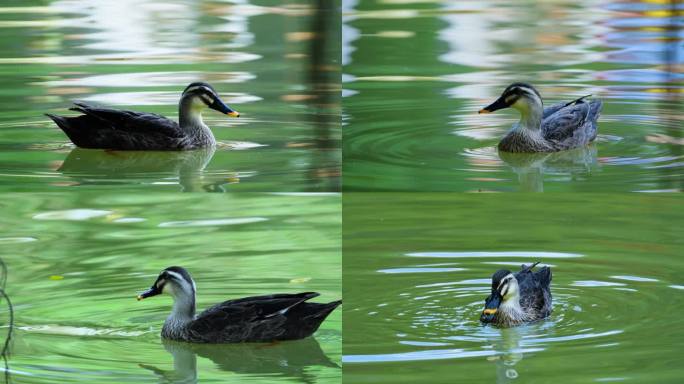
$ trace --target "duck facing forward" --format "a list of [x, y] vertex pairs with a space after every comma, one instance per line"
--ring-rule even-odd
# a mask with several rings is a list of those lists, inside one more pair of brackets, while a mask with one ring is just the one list
[[539, 262], [528, 266], [523, 265], [520, 271], [514, 274], [507, 270], [498, 270], [492, 277], [492, 288], [490, 296], [485, 300], [485, 307], [480, 318], [481, 322], [494, 324], [499, 326], [508, 327], [545, 318], [550, 315], [552, 308], [552, 298], [550, 287], [552, 276], [550, 268], [546, 267], [541, 268], [536, 272], [531, 271]]
[[512, 107], [520, 112], [521, 118], [498, 144], [499, 151], [528, 153], [541, 152], [553, 152], [586, 146], [597, 137], [597, 121], [602, 108], [602, 102], [596, 99], [585, 101], [588, 95], [569, 102], [556, 104], [544, 109], [541, 96], [533, 86], [525, 83], [515, 83], [508, 86], [496, 101], [479, 111], [480, 114], [493, 112], [497, 110]]
[[201, 82], [189, 84], [183, 92], [179, 102], [179, 123], [156, 114], [103, 108], [80, 102], [73, 102], [77, 106], [69, 109], [83, 114], [75, 117], [64, 117], [46, 113], [65, 133], [76, 146], [83, 148], [121, 150], [188, 150], [215, 146], [216, 142], [211, 130], [202, 120], [202, 111], [208, 107], [232, 117], [239, 117], [239, 113], [227, 106], [209, 84]]
[[266, 342], [300, 339], [307, 337], [314, 333], [323, 321], [342, 301], [336, 301], [329, 303], [310, 303], [306, 301], [320, 294], [313, 292], [294, 294], [278, 294], [245, 298], [225, 301], [209, 308], [198, 315], [195, 314], [195, 284], [190, 275], [183, 267], [172, 266], [162, 271], [151, 288], [137, 296], [138, 300], [165, 293], [173, 296], [174, 302], [172, 311], [165, 321], [160, 335], [166, 339], [199, 343], [221, 343]]

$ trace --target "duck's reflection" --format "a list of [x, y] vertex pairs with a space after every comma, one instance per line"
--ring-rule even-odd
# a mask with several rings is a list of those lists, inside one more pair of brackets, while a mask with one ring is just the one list
[[501, 338], [492, 341], [493, 347], [499, 354], [489, 357], [488, 360], [494, 362], [496, 366], [497, 379], [496, 383], [509, 383], [520, 376], [514, 366], [524, 358], [523, 350], [520, 344], [522, 338], [520, 326], [511, 328], [504, 328], [500, 329], [501, 334]]
[[592, 166], [597, 163], [597, 150], [595, 145], [563, 151], [548, 153], [519, 153], [499, 152], [498, 155], [505, 163], [509, 165], [518, 176], [521, 191], [543, 192], [544, 188], [543, 183], [545, 175], [557, 175], [561, 177], [575, 178], [584, 176], [589, 174]]
[[167, 371], [148, 365], [140, 366], [155, 373], [159, 378], [160, 383], [198, 383], [197, 365], [196, 356], [211, 359], [221, 370], [246, 375], [265, 375], [292, 378], [305, 383], [316, 383], [316, 376], [308, 372], [307, 367], [320, 366], [340, 369], [340, 366], [329, 359], [322, 350], [316, 339], [311, 337], [300, 340], [268, 344], [195, 344], [166, 340], [162, 340], [164, 347], [173, 357], [173, 371]]
[[112, 151], [74, 148], [57, 170], [81, 184], [93, 184], [130, 182], [148, 183], [152, 182], [165, 183], [178, 183], [182, 191], [192, 191], [203, 190], [208, 191], [223, 190], [221, 185], [237, 181], [237, 176], [224, 177], [219, 182], [204, 180], [203, 171], [214, 155], [215, 149], [210, 148], [188, 151]]

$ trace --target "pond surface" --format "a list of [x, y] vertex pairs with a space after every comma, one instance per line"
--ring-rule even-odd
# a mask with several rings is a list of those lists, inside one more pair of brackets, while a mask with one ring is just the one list
[[[338, 191], [340, 161], [339, 12], [333, 7], [318, 10], [309, 3], [258, 1], [183, 1], [120, 0], [115, 2], [62, 0], [49, 2], [32, 0], [4, 3], [0, 10], [0, 144], [0, 190], [31, 191], [116, 188], [133, 190], [194, 191]], [[124, 109], [151, 112], [177, 119], [177, 103], [183, 89], [192, 81], [206, 81], [213, 85], [226, 103], [242, 113], [238, 120], [209, 110], [204, 113], [204, 120], [211, 128], [220, 144], [215, 151], [129, 153], [74, 149], [64, 134], [43, 113], [68, 114], [73, 99]]]
[[[334, 311], [311, 339], [270, 344], [216, 345], [195, 345], [162, 341], [159, 336], [162, 325], [171, 308], [171, 297], [161, 296], [137, 302], [136, 295], [150, 286], [162, 269], [176, 264], [187, 268], [197, 283], [198, 310], [228, 299], [270, 293], [315, 291], [322, 294], [315, 301], [325, 302], [341, 299], [340, 198], [338, 194], [229, 194], [225, 195], [149, 193], [145, 194], [55, 193], [7, 194], [0, 205], [3, 214], [0, 218], [0, 251], [6, 270], [3, 281], [14, 308], [14, 327], [8, 363], [12, 383], [62, 383], [66, 382], [103, 383], [195, 383], [293, 382], [300, 383], [339, 383], [341, 379], [341, 310]], [[1, 333], [5, 334], [9, 320], [5, 302], [0, 307]]]
[[[684, 33], [681, 2], [625, 1], [460, 1], [344, 0], [343, 41], [344, 190], [511, 191], [682, 191], [683, 159]], [[476, 112], [496, 99], [507, 85], [517, 81], [533, 82], [549, 105], [589, 94], [604, 100], [597, 142], [586, 149], [550, 155], [499, 156], [495, 144], [520, 117], [512, 108], [481, 116]]]
[[[343, 226], [344, 282], [344, 380], [349, 383], [503, 383], [554, 382], [561, 378], [563, 383], [617, 382], [632, 383], [652, 382], [675, 383], [682, 381], [678, 354], [684, 331], [680, 325], [684, 311], [684, 282], [681, 257], [682, 197], [660, 196], [585, 194], [581, 196], [527, 195], [531, 197], [488, 195], [475, 199], [462, 194], [398, 193], [389, 194], [345, 193]], [[552, 268], [553, 313], [547, 320], [507, 329], [480, 325], [479, 317], [491, 288], [491, 275], [498, 269], [518, 270], [520, 265], [537, 261]]]

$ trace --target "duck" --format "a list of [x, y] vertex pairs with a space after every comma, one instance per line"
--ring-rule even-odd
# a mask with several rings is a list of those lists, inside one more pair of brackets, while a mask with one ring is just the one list
[[311, 336], [330, 313], [341, 304], [341, 300], [325, 303], [312, 303], [306, 301], [320, 295], [316, 292], [306, 292], [294, 294], [277, 294], [249, 297], [225, 301], [209, 308], [199, 314], [195, 314], [196, 285], [188, 271], [182, 267], [172, 266], [161, 271], [151, 288], [139, 294], [136, 299], [140, 300], [161, 294], [169, 294], [174, 300], [172, 311], [165, 321], [160, 334], [163, 339], [195, 343], [218, 343], [272, 342], [301, 339]]
[[186, 87], [181, 96], [179, 103], [179, 123], [157, 114], [106, 108], [76, 101], [70, 110], [82, 113], [74, 118], [45, 113], [62, 130], [77, 147], [93, 149], [122, 150], [190, 150], [216, 146], [216, 141], [211, 129], [202, 121], [202, 111], [208, 107], [231, 117], [240, 117], [239, 113], [225, 104], [212, 86], [204, 82], [193, 82]]
[[486, 107], [479, 110], [479, 114], [491, 113], [498, 110], [511, 107], [519, 111], [521, 116], [520, 121], [511, 128], [498, 145], [498, 151], [522, 153], [553, 152], [583, 147], [595, 140], [598, 132], [597, 121], [602, 109], [602, 101], [597, 99], [584, 100], [593, 95], [587, 95], [571, 101], [557, 104], [544, 108], [541, 95], [533, 86], [527, 83], [517, 82], [508, 86], [497, 100]]
[[509, 270], [504, 269], [496, 271], [492, 277], [491, 293], [485, 302], [485, 307], [480, 318], [481, 323], [492, 324], [503, 327], [511, 327], [546, 318], [552, 313], [552, 297], [550, 288], [552, 277], [551, 268], [546, 266], [533, 273], [532, 269], [539, 264], [539, 262], [529, 265], [522, 265], [519, 272], [513, 273]]

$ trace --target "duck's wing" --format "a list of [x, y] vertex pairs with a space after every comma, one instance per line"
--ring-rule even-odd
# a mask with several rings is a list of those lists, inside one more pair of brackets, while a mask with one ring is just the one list
[[586, 95], [574, 100], [567, 102], [563, 102], [544, 108], [543, 113], [542, 119], [545, 119], [553, 114], [557, 112], [561, 109], [569, 106], [574, 104], [583, 103], [585, 98], [592, 96], [593, 95]]
[[156, 114], [96, 107], [82, 102], [73, 102], [77, 106], [69, 109], [80, 112], [84, 115], [73, 117], [64, 117], [47, 114], [67, 135], [75, 145], [84, 148], [117, 149], [173, 149], [185, 136], [178, 123]]
[[543, 317], [547, 316], [550, 312], [551, 308], [551, 300], [550, 285], [552, 276], [550, 267], [543, 267], [535, 272], [531, 269], [539, 263], [536, 263], [530, 266], [522, 266], [521, 270], [514, 275], [518, 281], [520, 292], [520, 304], [525, 309], [532, 309], [538, 313]]
[[313, 292], [306, 292], [297, 294], [281, 294], [251, 297], [227, 301], [216, 305], [202, 312], [187, 328], [192, 339], [203, 342], [252, 342], [295, 339], [308, 336], [315, 331], [320, 323], [339, 303], [331, 307], [330, 304], [310, 303], [304, 302], [320, 294]]
[[548, 140], [554, 142], [559, 149], [574, 147], [581, 145], [585, 145], [595, 139], [597, 132], [596, 121], [602, 108], [602, 104], [600, 100], [593, 100], [587, 103], [579, 99], [566, 106], [563, 106], [543, 119], [542, 124], [542, 135]]

